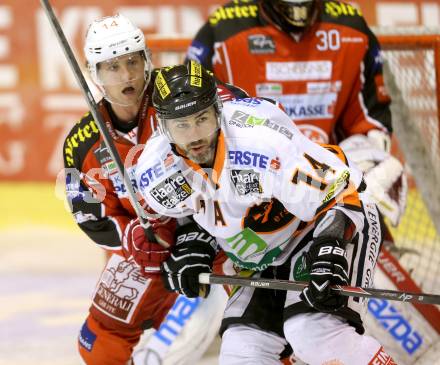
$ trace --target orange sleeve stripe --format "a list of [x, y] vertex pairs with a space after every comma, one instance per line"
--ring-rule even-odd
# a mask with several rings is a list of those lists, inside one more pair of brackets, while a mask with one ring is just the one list
[[320, 216], [326, 212], [337, 204], [348, 207], [352, 209], [361, 209], [361, 202], [359, 198], [359, 194], [351, 182], [348, 188], [347, 188], [341, 193], [319, 208], [318, 209], [314, 219], [315, 220]]
[[342, 149], [338, 145], [334, 145], [328, 144], [319, 143], [320, 146], [331, 152], [337, 156], [343, 163], [347, 165], [348, 163], [348, 161], [345, 154]]
[[356, 189], [352, 183], [351, 182], [346, 192], [344, 192], [341, 196], [343, 205], [347, 205], [354, 206], [360, 208], [361, 208], [361, 202], [359, 198], [359, 195]]

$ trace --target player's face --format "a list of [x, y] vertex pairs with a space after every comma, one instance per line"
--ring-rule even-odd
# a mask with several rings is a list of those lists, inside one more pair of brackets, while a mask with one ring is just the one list
[[168, 120], [165, 121], [170, 138], [184, 153], [186, 157], [199, 164], [211, 164], [214, 158], [217, 139], [217, 133], [218, 127], [217, 114], [214, 106], [212, 106], [190, 116]]
[[278, 13], [282, 15], [290, 24], [296, 27], [306, 27], [309, 23], [311, 19], [313, 10], [314, 0], [278, 0], [274, 2], [274, 6]]
[[121, 105], [133, 105], [141, 98], [145, 85], [145, 60], [140, 52], [133, 53], [113, 58], [107, 61], [98, 63], [98, 69], [97, 74], [99, 82], [105, 91], [106, 97], [109, 101]]

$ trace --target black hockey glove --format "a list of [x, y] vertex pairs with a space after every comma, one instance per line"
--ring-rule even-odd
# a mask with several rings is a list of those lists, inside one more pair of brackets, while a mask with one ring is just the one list
[[198, 279], [199, 273], [207, 273], [211, 272], [214, 259], [217, 253], [217, 245], [215, 239], [196, 223], [190, 223], [186, 225], [178, 228], [176, 232], [176, 245], [172, 248], [170, 257], [161, 265], [162, 273], [162, 278], [165, 288], [171, 291], [176, 291], [190, 298], [201, 296], [206, 297], [209, 293], [209, 287], [199, 283]]
[[348, 265], [345, 248], [346, 242], [334, 238], [324, 237], [315, 238], [308, 252], [303, 255], [303, 260], [305, 260], [306, 267], [310, 274], [310, 281], [308, 286], [304, 289], [300, 295], [301, 299], [311, 307], [321, 312], [329, 313], [334, 312], [343, 307], [347, 304], [347, 297], [341, 296], [334, 290], [329, 287], [332, 285], [348, 285]]

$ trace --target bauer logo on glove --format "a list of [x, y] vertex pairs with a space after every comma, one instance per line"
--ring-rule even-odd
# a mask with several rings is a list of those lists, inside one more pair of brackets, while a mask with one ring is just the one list
[[206, 297], [209, 293], [209, 287], [199, 283], [199, 273], [211, 273], [214, 259], [218, 251], [216, 245], [215, 239], [195, 223], [190, 223], [184, 226], [179, 227], [176, 233], [176, 246], [172, 248], [171, 255], [162, 265], [162, 277], [165, 287], [171, 291], [176, 291], [190, 298], [199, 296]]
[[310, 283], [302, 292], [300, 296], [303, 301], [311, 307], [319, 311], [328, 313], [335, 312], [347, 304], [347, 298], [341, 296], [330, 287], [333, 285], [348, 285], [348, 265], [345, 247], [345, 243], [334, 238], [326, 237], [315, 238], [308, 252], [303, 255], [303, 259], [306, 267], [310, 274]]

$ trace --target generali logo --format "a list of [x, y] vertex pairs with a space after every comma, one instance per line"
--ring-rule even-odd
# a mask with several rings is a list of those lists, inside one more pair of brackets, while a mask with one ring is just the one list
[[93, 301], [96, 306], [101, 310], [125, 322], [129, 320], [129, 316], [133, 307], [139, 296], [139, 290], [132, 285], [132, 281], [146, 280], [140, 276], [139, 270], [135, 263], [131, 261], [121, 261], [117, 266], [111, 267], [107, 267], [103, 274], [95, 294]]

